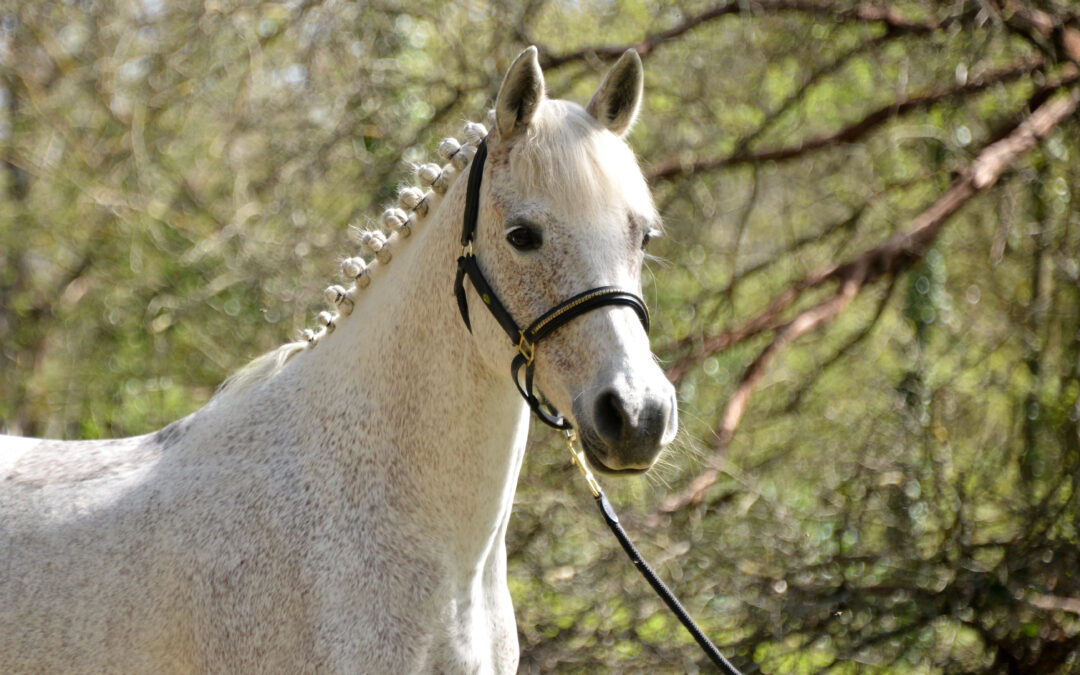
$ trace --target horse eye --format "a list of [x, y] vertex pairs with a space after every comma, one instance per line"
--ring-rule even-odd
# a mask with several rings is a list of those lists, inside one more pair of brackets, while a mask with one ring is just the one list
[[658, 235], [658, 232], [654, 229], [650, 228], [645, 232], [643, 236], [642, 247], [643, 249], [647, 247], [653, 237]]
[[518, 250], [533, 250], [537, 248], [541, 245], [541, 238], [538, 232], [527, 226], [521, 225], [509, 230], [506, 235], [507, 241]]

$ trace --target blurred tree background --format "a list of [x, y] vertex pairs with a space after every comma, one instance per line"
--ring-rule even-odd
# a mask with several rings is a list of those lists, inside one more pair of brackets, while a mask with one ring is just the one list
[[[1080, 129], [1076, 117], [1080, 11], [1071, 0], [750, 1], [532, 0], [521, 3], [306, 0], [254, 3], [231, 0], [0, 0], [0, 423], [8, 433], [74, 438], [132, 435], [156, 429], [202, 405], [228, 373], [309, 325], [341, 256], [354, 250], [345, 225], [371, 221], [443, 135], [459, 134], [464, 119], [483, 119], [507, 64], [527, 43], [540, 46], [550, 95], [585, 102], [614, 55], [634, 46], [645, 60], [647, 99], [631, 136], [667, 225], [647, 271], [646, 294], [655, 314], [654, 346], [680, 393], [682, 430], [677, 447], [651, 477], [607, 482], [632, 534], [705, 628], [745, 671], [771, 673], [1080, 673], [1080, 403]], [[538, 428], [525, 462], [508, 544], [524, 672], [692, 672], [710, 667], [621, 555], [553, 434]]]

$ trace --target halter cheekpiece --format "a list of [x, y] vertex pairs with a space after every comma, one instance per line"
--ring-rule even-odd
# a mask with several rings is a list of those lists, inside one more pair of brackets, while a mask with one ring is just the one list
[[[578, 294], [560, 303], [541, 315], [525, 329], [521, 329], [510, 313], [498, 298], [478, 265], [473, 246], [479, 208], [480, 189], [487, 150], [486, 139], [479, 144], [472, 162], [468, 179], [461, 240], [461, 253], [457, 262], [457, 273], [454, 288], [460, 312], [466, 326], [471, 332], [471, 325], [464, 284], [466, 275], [490, 312], [515, 345], [518, 351], [511, 364], [511, 376], [520, 393], [537, 417], [550, 426], [560, 429], [569, 429], [572, 425], [551, 405], [541, 400], [533, 391], [534, 359], [537, 343], [573, 319], [585, 313], [607, 305], [618, 305], [630, 307], [635, 311], [648, 333], [649, 327], [649, 313], [642, 299], [637, 295], [613, 286], [596, 287]], [[524, 385], [519, 374], [524, 366]]]

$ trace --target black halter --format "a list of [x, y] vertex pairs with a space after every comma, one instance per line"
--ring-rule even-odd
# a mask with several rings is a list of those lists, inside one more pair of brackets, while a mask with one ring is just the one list
[[[531, 409], [544, 423], [559, 429], [568, 429], [572, 426], [559, 412], [536, 396], [533, 391], [534, 357], [537, 343], [560, 327], [580, 315], [606, 305], [628, 306], [636, 312], [647, 332], [649, 328], [649, 316], [647, 308], [639, 296], [613, 286], [598, 287], [578, 294], [560, 303], [546, 312], [522, 330], [498, 298], [481, 271], [473, 250], [473, 240], [476, 229], [481, 181], [487, 152], [486, 139], [480, 143], [473, 159], [468, 179], [463, 229], [461, 240], [462, 252], [458, 259], [455, 292], [461, 314], [466, 326], [472, 331], [463, 279], [467, 276], [488, 309], [515, 345], [518, 351], [511, 364], [511, 375], [520, 393]], [[518, 376], [523, 366], [525, 370], [524, 386]]]

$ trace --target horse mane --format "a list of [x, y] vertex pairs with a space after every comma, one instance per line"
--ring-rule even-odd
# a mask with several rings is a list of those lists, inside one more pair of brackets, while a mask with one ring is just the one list
[[247, 389], [256, 382], [271, 378], [282, 370], [289, 359], [298, 353], [308, 348], [311, 343], [306, 340], [296, 340], [282, 345], [253, 359], [237, 371], [226, 378], [215, 394], [215, 398], [219, 398], [228, 393], [238, 393]]
[[254, 359], [226, 379], [215, 394], [216, 399], [241, 392], [258, 382], [269, 379], [282, 371], [289, 360], [299, 353], [316, 347], [323, 336], [333, 331], [338, 323], [350, 315], [362, 291], [368, 287], [380, 268], [390, 263], [392, 252], [433, 209], [436, 199], [447, 191], [475, 154], [477, 147], [487, 134], [485, 125], [468, 121], [464, 128], [465, 143], [449, 136], [439, 144], [437, 152], [445, 164], [426, 163], [414, 167], [414, 174], [421, 186], [403, 185], [398, 192], [398, 205], [384, 210], [381, 220], [389, 235], [382, 229], [361, 229], [351, 225], [361, 246], [361, 255], [345, 258], [341, 264], [341, 272], [349, 286], [331, 285], [325, 289], [324, 296], [332, 308], [317, 315], [318, 329], [303, 329], [298, 339], [282, 345]]

